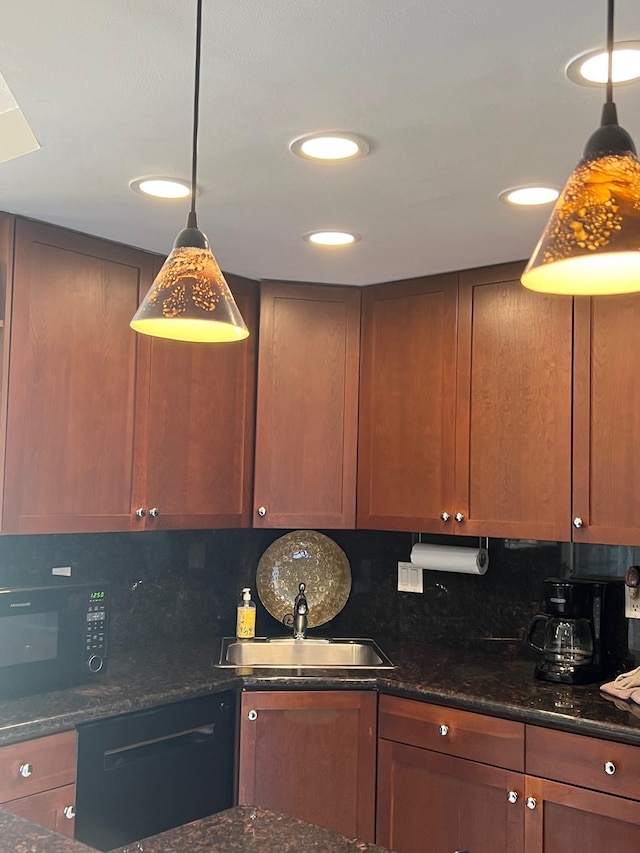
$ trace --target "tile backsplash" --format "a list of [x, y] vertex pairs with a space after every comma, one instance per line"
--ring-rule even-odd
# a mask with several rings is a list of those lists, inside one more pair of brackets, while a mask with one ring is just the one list
[[[281, 530], [218, 530], [105, 534], [18, 536], [0, 536], [0, 586], [65, 583], [51, 575], [52, 567], [71, 566], [73, 581], [105, 580], [111, 582], [113, 603], [112, 646], [114, 652], [150, 643], [232, 634], [235, 629], [235, 609], [243, 586], [255, 587], [255, 571], [261, 555], [271, 542], [286, 532]], [[322, 531], [335, 540], [346, 553], [352, 568], [352, 593], [343, 611], [318, 632], [346, 636], [410, 639], [420, 643], [447, 643], [480, 638], [520, 638], [531, 616], [540, 610], [543, 578], [574, 573], [621, 575], [640, 557], [640, 549], [623, 549], [600, 546], [571, 546], [555, 543], [491, 540], [489, 544], [490, 565], [486, 576], [477, 576], [424, 572], [424, 594], [397, 593], [397, 560], [408, 560], [414, 536], [410, 534], [372, 531]], [[257, 634], [277, 635], [287, 630], [268, 614], [257, 599]], [[455, 537], [425, 537], [425, 541], [447, 544], [478, 544]]]

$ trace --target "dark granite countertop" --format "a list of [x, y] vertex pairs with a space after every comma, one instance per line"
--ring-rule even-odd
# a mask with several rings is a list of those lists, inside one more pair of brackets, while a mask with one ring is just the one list
[[187, 849], [192, 853], [294, 853], [301, 851], [317, 853], [388, 853], [387, 849], [282, 815], [249, 806], [240, 806], [118, 849], [117, 853], [176, 853]]
[[[119, 849], [119, 853], [176, 853], [188, 850], [193, 853], [288, 853], [301, 851], [319, 853], [388, 853], [387, 849], [333, 832], [292, 818], [249, 806], [240, 806], [140, 841]], [[0, 853], [94, 853], [91, 848], [8, 813], [0, 810]]]
[[0, 853], [93, 853], [92, 849], [55, 832], [42, 827], [22, 818], [9, 813], [0, 808]]
[[380, 645], [396, 664], [395, 670], [318, 670], [218, 669], [214, 667], [216, 643], [142, 649], [113, 659], [102, 682], [38, 695], [0, 701], [0, 745], [67, 729], [81, 723], [231, 688], [262, 689], [370, 689], [547, 726], [640, 744], [640, 707], [632, 703], [614, 703], [599, 692], [598, 685], [566, 686], [537, 681], [533, 677], [533, 662], [517, 643], [479, 642], [470, 649], [438, 648], [380, 640]]

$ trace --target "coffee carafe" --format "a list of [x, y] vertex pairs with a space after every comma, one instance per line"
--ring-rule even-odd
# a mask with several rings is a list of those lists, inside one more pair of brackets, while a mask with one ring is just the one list
[[601, 624], [603, 597], [605, 584], [577, 579], [546, 578], [544, 582], [544, 605], [545, 613], [534, 616], [527, 629], [524, 639], [527, 645], [542, 655], [535, 668], [534, 674], [538, 679], [571, 684], [582, 684], [601, 680], [605, 675], [601, 642]]

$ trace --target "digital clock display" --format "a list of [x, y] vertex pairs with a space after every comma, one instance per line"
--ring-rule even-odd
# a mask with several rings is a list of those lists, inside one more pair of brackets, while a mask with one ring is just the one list
[[103, 600], [105, 597], [105, 592], [103, 591], [95, 591], [90, 594], [90, 600], [92, 601], [96, 601]]

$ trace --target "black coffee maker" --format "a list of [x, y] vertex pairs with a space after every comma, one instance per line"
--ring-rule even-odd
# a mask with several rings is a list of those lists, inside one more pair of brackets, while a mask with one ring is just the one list
[[[602, 580], [546, 578], [544, 582], [544, 604], [545, 614], [535, 615], [529, 624], [524, 638], [527, 645], [542, 655], [534, 670], [535, 677], [544, 680], [569, 684], [586, 684], [606, 679], [615, 670], [615, 658], [605, 639], [611, 633], [612, 619], [605, 619], [605, 600], [612, 584]], [[615, 615], [611, 618], [618, 624], [625, 621], [621, 618], [616, 619]], [[603, 626], [608, 623], [606, 632]]]

